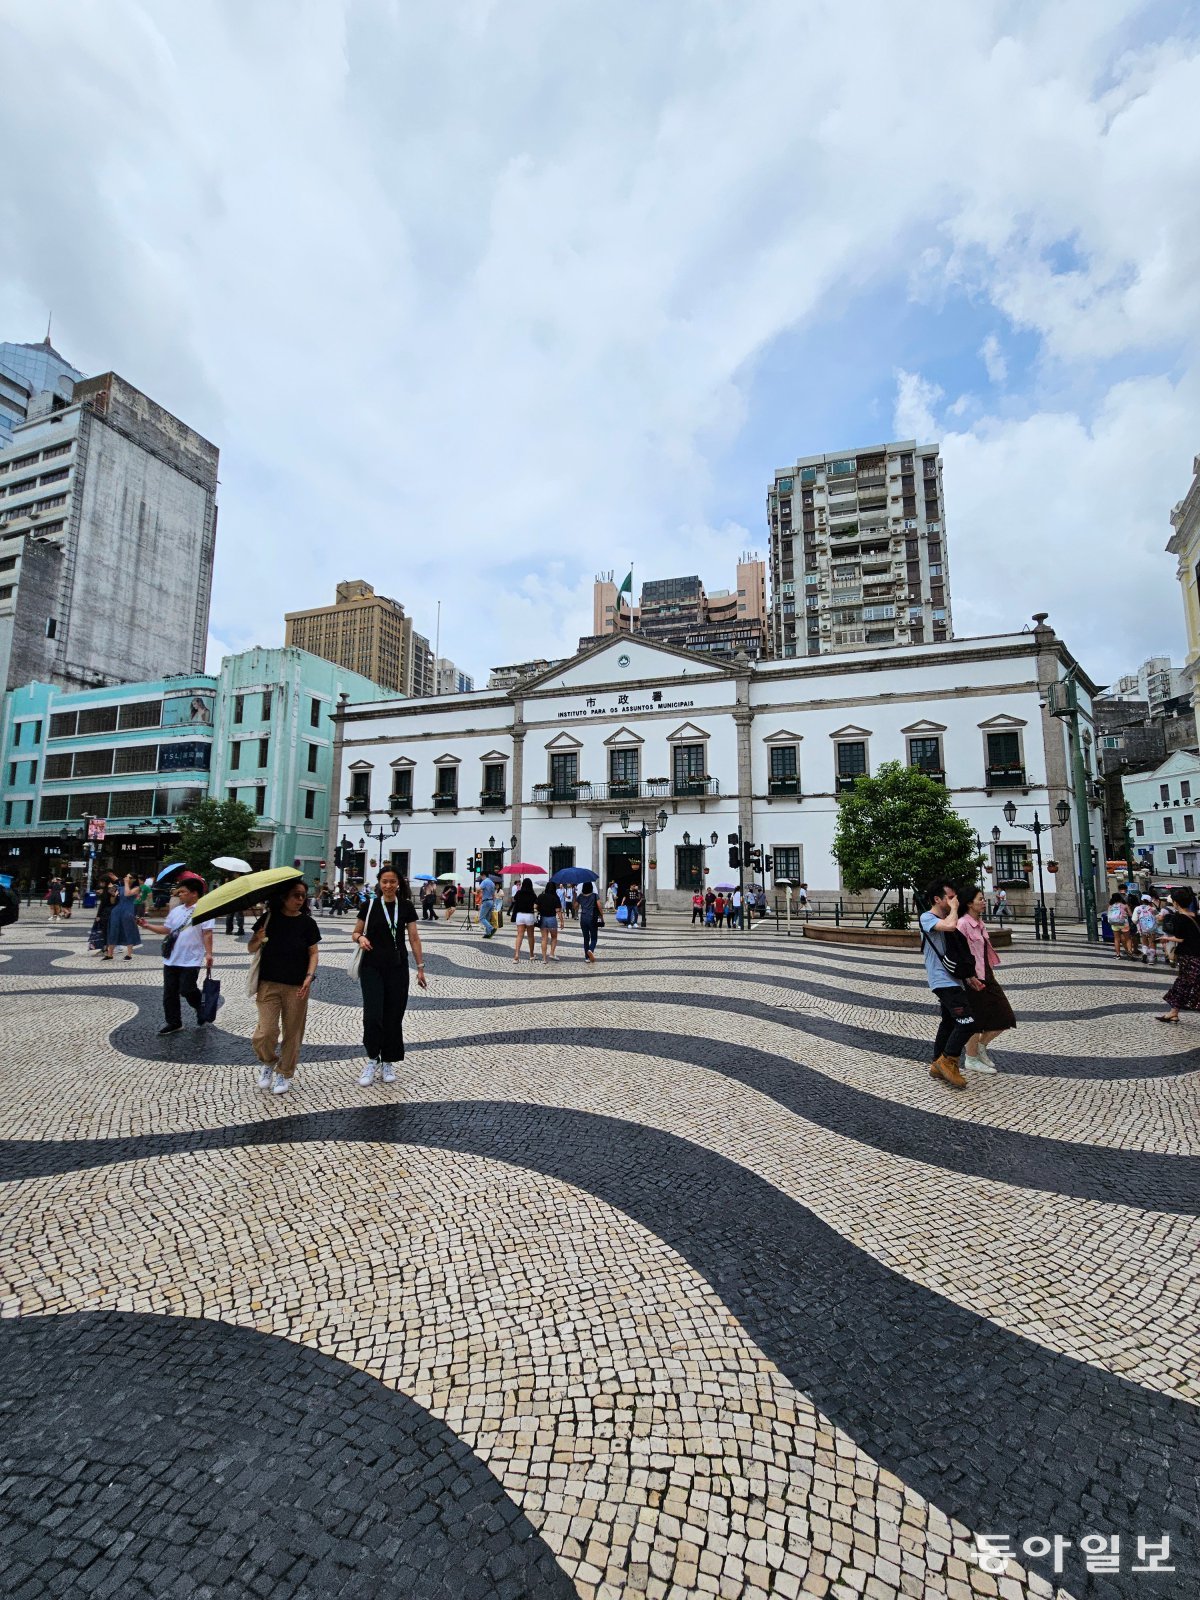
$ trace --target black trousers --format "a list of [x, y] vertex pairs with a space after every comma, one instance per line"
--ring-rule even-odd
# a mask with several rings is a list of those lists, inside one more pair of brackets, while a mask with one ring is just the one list
[[958, 986], [951, 988], [940, 988], [934, 992], [941, 1010], [941, 1019], [935, 1040], [934, 1051], [935, 1060], [945, 1054], [958, 1060], [967, 1041], [979, 1029], [973, 1015], [970, 993], [964, 988]]
[[181, 997], [198, 1013], [200, 1006], [200, 995], [198, 984], [199, 967], [163, 966], [163, 1010], [166, 1024], [173, 1027], [182, 1026]]
[[361, 964], [359, 975], [363, 1001], [363, 1045], [369, 1058], [391, 1063], [404, 1059], [403, 1023], [409, 993], [409, 971], [406, 960], [393, 966], [380, 967]]

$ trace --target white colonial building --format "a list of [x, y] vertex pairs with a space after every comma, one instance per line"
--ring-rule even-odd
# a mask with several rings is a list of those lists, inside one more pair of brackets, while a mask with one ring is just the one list
[[[520, 859], [554, 870], [569, 864], [591, 867], [604, 880], [638, 878], [652, 903], [682, 907], [697, 884], [729, 881], [727, 836], [739, 829], [774, 857], [774, 880], [804, 881], [817, 894], [841, 887], [832, 849], [839, 793], [889, 759], [921, 767], [945, 782], [959, 811], [982, 839], [995, 883], [1027, 883], [1031, 836], [1005, 821], [1004, 803], [1016, 802], [1019, 822], [1050, 822], [1042, 850], [1060, 869], [1045, 880], [1062, 916], [1078, 914], [1077, 851], [1067, 723], [1049, 715], [1048, 686], [1075, 670], [1093, 840], [1101, 841], [1098, 786], [1092, 780], [1091, 683], [1044, 620], [1028, 632], [856, 654], [761, 663], [723, 662], [622, 635], [502, 690], [344, 706], [337, 720], [337, 789], [331, 798], [330, 861], [341, 838], [350, 841], [363, 874], [390, 858], [406, 874], [465, 873], [468, 858], [482, 851], [489, 867]], [[1058, 823], [1054, 807], [1065, 798], [1073, 809], [1067, 824]]]

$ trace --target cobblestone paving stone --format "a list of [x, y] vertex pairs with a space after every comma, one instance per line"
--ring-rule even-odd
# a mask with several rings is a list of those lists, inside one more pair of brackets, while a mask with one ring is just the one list
[[[0, 963], [5, 1028], [0, 1097], [0, 1364], [0, 1594], [138, 1595], [689, 1596], [1191, 1596], [1200, 1591], [1196, 1544], [1200, 1347], [1196, 1031], [1149, 1029], [1165, 976], [1107, 962], [1076, 941], [1010, 951], [1002, 974], [1021, 1020], [999, 1075], [952, 1096], [923, 1070], [935, 1021], [911, 958], [663, 926], [604, 939], [596, 969], [584, 969], [570, 928], [558, 964], [512, 966], [510, 948], [441, 925], [426, 932], [431, 996], [414, 998], [401, 1084], [357, 1089], [355, 989], [332, 921], [295, 1093], [282, 1103], [254, 1089], [241, 945], [217, 938], [228, 1001], [216, 1026], [160, 1041], [157, 961], [98, 964], [75, 927], [46, 929], [36, 914], [5, 934]], [[1069, 1538], [1061, 1576], [1037, 1558], [992, 1577], [970, 1559], [973, 1534]], [[1174, 1574], [1134, 1574], [1136, 1536], [1171, 1533]], [[1121, 1534], [1121, 1571], [1085, 1572], [1079, 1537]]]

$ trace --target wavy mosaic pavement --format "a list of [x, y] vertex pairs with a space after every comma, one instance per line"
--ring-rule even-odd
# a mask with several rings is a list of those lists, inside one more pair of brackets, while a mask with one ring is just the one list
[[[217, 938], [229, 1000], [216, 1027], [159, 1041], [155, 961], [101, 964], [84, 952], [81, 931], [23, 923], [4, 936], [0, 973], [8, 1042], [0, 1086], [0, 1179], [4, 1179], [0, 1356], [16, 1380], [2, 1400], [2, 1471], [17, 1489], [0, 1556], [0, 1588], [58, 1591], [164, 1594], [222, 1562], [220, 1594], [682, 1595], [1155, 1596], [1196, 1592], [1200, 1334], [1197, 1030], [1149, 1031], [1163, 975], [1106, 964], [1080, 944], [1012, 951], [1003, 975], [1021, 1020], [1002, 1074], [951, 1096], [923, 1070], [934, 1021], [912, 960], [666, 926], [604, 939], [596, 969], [584, 968], [570, 928], [555, 966], [512, 966], [507, 940], [484, 945], [455, 927], [426, 928], [431, 995], [413, 999], [403, 1080], [396, 1090], [356, 1088], [356, 1020], [342, 928], [331, 922], [295, 1094], [281, 1103], [254, 1090], [242, 947]], [[1006, 1532], [1017, 1555], [1000, 1579], [973, 1563], [972, 1537]], [[1089, 1572], [1077, 1543], [1088, 1533], [1121, 1536], [1121, 1571]], [[1138, 1538], [1167, 1534], [1175, 1573], [1135, 1572]], [[1021, 1553], [1021, 1540], [1049, 1533], [1070, 1541], [1061, 1564]]]

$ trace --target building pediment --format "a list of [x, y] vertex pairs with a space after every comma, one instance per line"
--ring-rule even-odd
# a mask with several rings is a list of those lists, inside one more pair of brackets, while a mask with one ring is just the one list
[[490, 763], [503, 762], [510, 759], [510, 755], [505, 752], [495, 750], [491, 750], [483, 754], [479, 759], [485, 763]]
[[562, 732], [546, 743], [545, 748], [549, 751], [558, 751], [579, 750], [583, 748], [582, 741], [566, 732]]
[[447, 752], [435, 758], [433, 763], [435, 766], [444, 765], [454, 765], [461, 764], [461, 757], [450, 752]]
[[640, 745], [644, 743], [643, 737], [626, 726], [622, 726], [604, 740], [605, 746]]
[[1000, 714], [981, 722], [977, 726], [981, 729], [987, 731], [996, 731], [1013, 730], [1026, 727], [1028, 721], [1006, 714]]
[[785, 744], [791, 745], [801, 742], [803, 736], [789, 730], [783, 729], [767, 735], [763, 741], [766, 745]]
[[535, 677], [522, 681], [513, 692], [520, 695], [591, 690], [602, 686], [620, 689], [630, 684], [660, 681], [677, 682], [683, 679], [701, 677], [715, 680], [748, 676], [749, 666], [732, 662], [715, 663], [706, 655], [647, 640], [639, 635], [618, 634]]
[[910, 736], [929, 736], [947, 732], [946, 725], [928, 720], [921, 720], [908, 725], [901, 729], [901, 733]]
[[706, 740], [710, 737], [709, 733], [690, 722], [686, 722], [667, 736], [667, 743], [682, 742], [692, 743], [701, 740]]
[[349, 771], [372, 771], [374, 764], [361, 758], [349, 764]]
[[871, 731], [853, 724], [848, 724], [832, 732], [829, 736], [834, 739], [863, 739], [871, 737]]
[[[417, 765], [414, 760], [406, 756], [401, 756], [392, 760], [389, 765], [392, 769], [413, 768]], [[353, 766], [358, 764], [354, 763], [351, 768], [353, 771]]]

